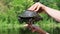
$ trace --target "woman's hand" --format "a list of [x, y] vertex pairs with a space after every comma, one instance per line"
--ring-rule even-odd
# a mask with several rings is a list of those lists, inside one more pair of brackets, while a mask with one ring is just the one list
[[27, 9], [30, 10], [35, 11], [39, 13], [43, 11], [44, 11], [44, 5], [39, 2], [36, 3], [29, 8]]

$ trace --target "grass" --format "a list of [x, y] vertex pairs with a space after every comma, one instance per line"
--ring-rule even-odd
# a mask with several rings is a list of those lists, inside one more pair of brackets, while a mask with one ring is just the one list
[[[14, 34], [12, 33], [15, 30], [16, 33], [15, 34], [19, 33], [18, 31], [19, 31], [19, 28], [21, 28], [24, 29], [24, 26], [23, 26], [24, 24], [20, 24], [18, 20], [18, 15], [30, 7], [30, 6], [33, 5], [34, 2], [33, 2], [33, 0], [12, 0], [10, 1], [10, 0], [7, 1], [7, 0], [2, 0], [0, 1], [0, 26], [1, 28], [0, 28], [0, 31], [2, 29], [2, 31], [6, 31], [6, 33], [5, 34], [9, 34], [7, 33], [8, 31], [6, 31], [7, 29], [11, 29], [11, 31], [10, 34]], [[50, 33], [50, 34], [60, 34], [59, 31], [60, 31], [59, 27], [60, 28], [60, 23], [59, 22], [57, 22], [54, 19], [49, 16], [47, 14], [43, 13], [40, 14], [42, 16], [43, 20], [40, 21], [39, 22], [35, 23], [37, 25], [41, 28]], [[40, 0], [41, 3], [43, 3], [45, 5], [55, 9], [59, 9], [60, 7], [57, 5], [59, 2], [55, 0], [52, 1], [52, 0], [51, 0], [51, 2], [49, 1], [47, 2], [45, 0]], [[24, 32], [26, 31], [26, 34], [28, 34], [28, 32], [26, 30], [23, 30]], [[35, 33], [30, 33], [30, 34], [35, 34]], [[21, 34], [23, 34], [23, 33], [21, 33], [22, 31], [20, 31]], [[0, 34], [4, 34], [3, 32], [1, 33]], [[53, 1], [55, 1], [53, 2]], [[7, 4], [6, 4], [7, 3]], [[21, 30], [21, 29], [20, 29]]]

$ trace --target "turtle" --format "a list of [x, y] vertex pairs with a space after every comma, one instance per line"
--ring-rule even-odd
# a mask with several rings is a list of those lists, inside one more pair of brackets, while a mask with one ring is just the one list
[[34, 21], [38, 21], [42, 19], [42, 17], [35, 11], [27, 10], [25, 11], [18, 16], [19, 23], [20, 22], [28, 22], [30, 20], [36, 22]]

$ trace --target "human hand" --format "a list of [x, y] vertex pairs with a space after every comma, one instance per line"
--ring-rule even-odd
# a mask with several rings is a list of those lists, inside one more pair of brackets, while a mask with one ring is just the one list
[[32, 32], [36, 32], [40, 34], [50, 34], [48, 33], [40, 28], [40, 27], [32, 24], [32, 25], [25, 24], [28, 25], [26, 27], [30, 29]]
[[30, 10], [35, 11], [39, 13], [45, 10], [44, 9], [45, 6], [39, 2], [36, 3], [29, 8], [27, 9]]
[[32, 25], [25, 24], [24, 26], [28, 28], [30, 29], [28, 30], [32, 30], [30, 31], [34, 32], [40, 29], [38, 26]]

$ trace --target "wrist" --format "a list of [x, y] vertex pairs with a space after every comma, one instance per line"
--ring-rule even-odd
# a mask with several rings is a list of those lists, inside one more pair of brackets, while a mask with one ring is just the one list
[[44, 5], [42, 5], [42, 8], [45, 12], [46, 10], [46, 6]]

